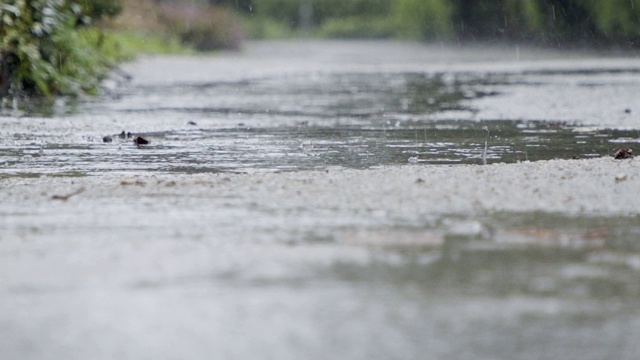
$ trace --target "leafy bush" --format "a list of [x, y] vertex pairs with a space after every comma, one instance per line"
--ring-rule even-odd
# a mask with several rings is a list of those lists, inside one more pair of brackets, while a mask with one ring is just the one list
[[42, 95], [49, 97], [57, 94], [72, 95], [95, 92], [99, 85], [99, 81], [104, 77], [110, 68], [110, 63], [99, 51], [102, 36], [92, 36], [87, 29], [78, 28], [78, 24], [85, 24], [90, 21], [80, 5], [62, 0], [5, 0], [0, 6], [0, 97], [24, 95]]

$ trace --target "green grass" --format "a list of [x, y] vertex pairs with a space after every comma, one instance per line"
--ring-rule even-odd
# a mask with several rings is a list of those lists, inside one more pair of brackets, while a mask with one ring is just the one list
[[137, 55], [154, 54], [194, 54], [197, 52], [192, 48], [182, 44], [177, 36], [171, 36], [162, 34], [158, 35], [145, 34], [139, 32], [112, 30], [104, 30], [105, 38], [103, 45], [103, 50], [106, 57], [114, 61], [133, 60]]
[[263, 16], [247, 16], [241, 19], [248, 39], [261, 40], [286, 39], [293, 38], [296, 33], [292, 28], [288, 26], [283, 22]]
[[372, 39], [391, 38], [395, 36], [392, 20], [388, 17], [350, 17], [348, 18], [337, 18], [329, 19], [322, 24], [316, 31], [316, 35], [322, 38], [358, 38], [365, 39], [370, 38]]

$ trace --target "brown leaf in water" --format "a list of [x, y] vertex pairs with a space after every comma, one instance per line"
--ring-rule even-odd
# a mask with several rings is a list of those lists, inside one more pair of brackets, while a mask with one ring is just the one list
[[122, 181], [121, 180], [120, 185], [125, 186], [145, 186], [145, 183], [139, 180], [134, 181], [136, 182], [132, 181]]

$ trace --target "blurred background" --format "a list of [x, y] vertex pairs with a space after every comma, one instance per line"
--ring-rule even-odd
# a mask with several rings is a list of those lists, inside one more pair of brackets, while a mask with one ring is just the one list
[[640, 0], [391, 0], [105, 0], [66, 2], [55, 0], [33, 0], [29, 2], [9, 0], [0, 9], [0, 98], [5, 98], [12, 91], [15, 95], [35, 93], [49, 97], [56, 94], [77, 95], [81, 93], [96, 93], [99, 82], [119, 62], [132, 59], [139, 54], [174, 54], [225, 49], [240, 50], [244, 41], [267, 39], [391, 39], [443, 44], [496, 44], [537, 46], [558, 49], [606, 49], [627, 50], [636, 48], [640, 34]]
[[105, 26], [119, 30], [139, 32], [156, 35], [161, 33], [198, 50], [238, 49], [244, 39], [265, 39], [301, 37], [326, 38], [345, 38], [396, 39], [453, 42], [523, 42], [564, 48], [589, 47], [610, 47], [635, 48], [640, 34], [640, 0], [448, 0], [103, 0], [94, 2], [94, 7], [108, 8], [112, 15]]

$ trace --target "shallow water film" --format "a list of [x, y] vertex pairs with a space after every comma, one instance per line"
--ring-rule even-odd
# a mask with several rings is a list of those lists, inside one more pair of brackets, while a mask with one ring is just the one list
[[640, 167], [635, 159], [614, 160], [612, 155], [621, 148], [634, 148], [639, 142], [640, 61], [630, 55], [560, 52], [510, 47], [466, 48], [393, 42], [290, 42], [250, 42], [242, 52], [193, 57], [150, 57], [122, 66], [132, 79], [114, 74], [99, 97], [57, 102], [52, 109], [33, 108], [31, 115], [5, 108], [0, 119], [0, 335], [0, 358], [39, 359], [207, 358], [338, 359], [637, 359], [640, 330]]
[[[306, 121], [299, 126], [267, 128], [259, 127], [253, 128], [242, 123], [235, 127], [218, 129], [200, 129], [195, 125], [175, 131], [151, 132], [120, 137], [114, 134], [106, 144], [100, 136], [86, 138], [80, 143], [71, 143], [65, 136], [74, 137], [69, 134], [52, 137], [49, 133], [36, 136], [18, 132], [1, 150], [3, 166], [1, 173], [6, 176], [16, 175], [63, 174], [89, 174], [105, 171], [142, 171], [190, 173], [213, 172], [278, 171], [319, 169], [329, 166], [340, 166], [350, 168], [368, 168], [373, 166], [415, 163], [436, 164], [481, 164], [485, 163], [588, 158], [612, 155], [619, 148], [627, 148], [638, 142], [636, 130], [585, 129], [581, 126], [563, 123], [549, 123], [538, 121], [494, 121], [490, 123], [466, 121], [440, 121], [425, 123], [399, 124], [310, 126]], [[138, 147], [133, 140], [141, 135], [151, 143]]]
[[[617, 149], [630, 147], [640, 141], [640, 132], [633, 127], [619, 127], [616, 120], [632, 123], [636, 117], [633, 99], [613, 98], [608, 101], [621, 101], [620, 105], [607, 104], [609, 123], [602, 121], [602, 93], [613, 87], [640, 85], [640, 73], [634, 67], [571, 70], [547, 68], [500, 74], [491, 68], [482, 70], [482, 64], [474, 71], [415, 71], [414, 66], [377, 72], [338, 68], [303, 69], [293, 73], [238, 74], [230, 78], [203, 78], [196, 81], [177, 80], [157, 83], [154, 78], [130, 83], [118, 78], [121, 83], [99, 99], [60, 108], [53, 118], [17, 120], [2, 133], [0, 157], [5, 175], [72, 173], [88, 174], [101, 171], [226, 172], [304, 170], [333, 166], [355, 168], [408, 163], [443, 164], [471, 164], [599, 157], [613, 154]], [[559, 116], [552, 102], [532, 107], [535, 114], [528, 115], [526, 107], [518, 115], [504, 95], [538, 92], [540, 88], [561, 98], [583, 96], [593, 109], [588, 113], [580, 106], [573, 117]], [[207, 58], [196, 58], [193, 63], [143, 61], [143, 65], [162, 73], [164, 67], [208, 68], [213, 61]], [[489, 115], [484, 115], [484, 102], [502, 98], [503, 104], [490, 107]], [[138, 135], [150, 141], [149, 146], [139, 147], [132, 142]], [[507, 116], [491, 114], [502, 107]], [[585, 89], [593, 89], [586, 94], [576, 93]], [[255, 59], [255, 67], [265, 66]], [[530, 104], [540, 100], [533, 95]]]

